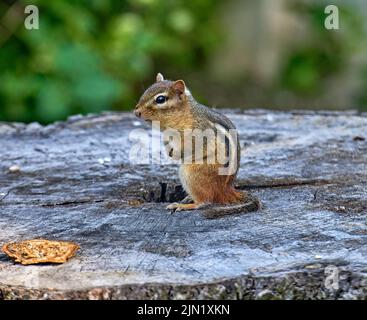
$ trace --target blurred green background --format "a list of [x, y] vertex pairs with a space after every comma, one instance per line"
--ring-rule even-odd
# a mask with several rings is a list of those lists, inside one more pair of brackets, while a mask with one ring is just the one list
[[[329, 1], [315, 0], [192, 0], [77, 0], [49, 1], [43, 0], [19, 1], [3, 0], [0, 4], [0, 120], [48, 123], [57, 120], [62, 120], [73, 114], [99, 112], [105, 110], [131, 110], [141, 94], [154, 80], [156, 72], [161, 72], [169, 79], [183, 78], [197, 99], [206, 104], [217, 107], [292, 109], [296, 108], [319, 109], [351, 109], [367, 110], [367, 39], [366, 35], [367, 1], [332, 1], [340, 10], [340, 30], [326, 30], [324, 26], [325, 15], [324, 10]], [[40, 13], [39, 30], [26, 30], [23, 23], [26, 16], [24, 6], [28, 4], [37, 5]]]

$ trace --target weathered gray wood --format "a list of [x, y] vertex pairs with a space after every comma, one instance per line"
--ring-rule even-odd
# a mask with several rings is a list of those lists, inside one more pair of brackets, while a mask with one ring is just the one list
[[[367, 117], [353, 112], [273, 112], [261, 110], [243, 112], [226, 110], [239, 129], [243, 152], [238, 184], [239, 188], [248, 189], [262, 200], [264, 208], [259, 212], [213, 220], [205, 219], [199, 211], [168, 214], [160, 200], [174, 200], [181, 197], [176, 165], [140, 166], [130, 164], [128, 134], [133, 128], [145, 127], [130, 114], [107, 113], [99, 116], [74, 117], [69, 120], [44, 127], [34, 124], [0, 123], [0, 243], [39, 237], [75, 241], [82, 246], [77, 256], [63, 265], [23, 266], [14, 263], [4, 255], [0, 253], [0, 298], [275, 298], [366, 298], [367, 240]], [[339, 289], [325, 288], [326, 266], [337, 266], [339, 273]], [[18, 164], [21, 172], [11, 173], [7, 169]], [[112, 161], [101, 164], [99, 160], [107, 157]]]

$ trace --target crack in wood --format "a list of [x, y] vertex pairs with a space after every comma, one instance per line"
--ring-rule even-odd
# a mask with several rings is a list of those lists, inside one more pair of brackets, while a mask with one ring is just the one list
[[41, 207], [48, 207], [61, 206], [74, 205], [90, 203], [100, 203], [105, 201], [105, 199], [87, 199], [85, 200], [73, 200], [60, 202], [52, 203], [40, 203]]
[[[309, 185], [312, 186], [318, 186], [332, 184], [342, 184], [342, 182], [343, 181], [337, 180], [325, 180], [315, 179], [311, 179], [309, 180], [300, 180], [281, 182], [276, 182], [272, 183], [272, 182], [261, 184], [242, 184], [236, 185], [236, 188], [240, 190], [253, 189], [274, 188], [290, 187], [305, 186]], [[344, 179], [343, 183], [345, 183]]]

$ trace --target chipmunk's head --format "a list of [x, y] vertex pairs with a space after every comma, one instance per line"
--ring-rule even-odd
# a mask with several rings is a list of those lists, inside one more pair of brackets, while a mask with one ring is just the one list
[[169, 125], [168, 122], [174, 118], [178, 118], [184, 115], [185, 111], [187, 114], [187, 104], [190, 93], [187, 89], [183, 80], [179, 80], [175, 81], [165, 80], [162, 74], [158, 73], [156, 77], [156, 82], [152, 85], [144, 92], [134, 110], [136, 116], [147, 121], [160, 121], [165, 128]]

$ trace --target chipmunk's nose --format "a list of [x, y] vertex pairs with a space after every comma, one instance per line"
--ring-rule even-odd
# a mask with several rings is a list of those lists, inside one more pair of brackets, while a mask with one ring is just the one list
[[141, 116], [141, 111], [140, 113], [139, 109], [135, 109], [134, 112], [136, 116], [140, 118]]

